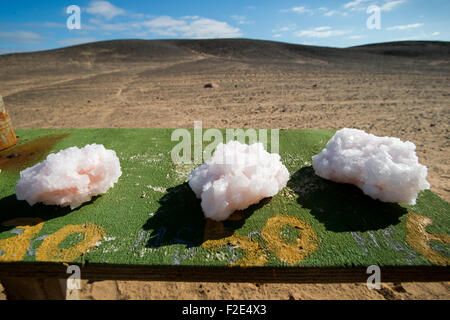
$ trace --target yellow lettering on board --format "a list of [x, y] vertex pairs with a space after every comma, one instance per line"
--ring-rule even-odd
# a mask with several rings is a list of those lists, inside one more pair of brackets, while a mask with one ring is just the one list
[[447, 266], [450, 265], [450, 258], [442, 254], [431, 248], [429, 242], [432, 241], [437, 241], [450, 246], [450, 236], [446, 234], [434, 234], [427, 231], [426, 227], [433, 224], [432, 220], [425, 216], [412, 212], [408, 212], [408, 216], [406, 224], [406, 231], [407, 229], [406, 239], [413, 248], [431, 262], [437, 265]]
[[15, 219], [9, 220], [2, 223], [3, 226], [12, 226], [23, 230], [22, 234], [5, 239], [0, 240], [0, 252], [4, 253], [0, 255], [0, 261], [8, 262], [17, 261], [21, 261], [24, 257], [31, 243], [31, 239], [42, 229], [44, 223], [41, 219], [37, 218], [17, 218]]
[[[261, 234], [266, 243], [268, 249], [276, 255], [279, 259], [292, 265], [305, 259], [317, 250], [319, 241], [316, 233], [312, 227], [308, 223], [293, 216], [278, 214], [268, 220], [265, 226], [261, 229]], [[281, 236], [281, 231], [286, 224], [292, 226], [300, 231], [300, 236], [296, 238], [294, 242], [290, 243], [286, 242]]]
[[[74, 260], [83, 254], [85, 254], [89, 248], [95, 247], [96, 243], [102, 239], [106, 234], [104, 229], [92, 223], [84, 223], [86, 224], [74, 225], [67, 225], [45, 239], [39, 248], [36, 255], [36, 260], [41, 261], [47, 261], [70, 262]], [[84, 235], [84, 239], [70, 248], [60, 248], [58, 245], [70, 235], [75, 233], [81, 233]]]
[[224, 230], [223, 223], [207, 219], [205, 227], [205, 233], [204, 237], [205, 241], [202, 245], [203, 248], [213, 250], [217, 250], [228, 245], [243, 250], [244, 257], [229, 265], [233, 266], [237, 265], [242, 266], [263, 266], [268, 260], [264, 249], [257, 241], [252, 241], [249, 237], [240, 235], [236, 233], [232, 233]]

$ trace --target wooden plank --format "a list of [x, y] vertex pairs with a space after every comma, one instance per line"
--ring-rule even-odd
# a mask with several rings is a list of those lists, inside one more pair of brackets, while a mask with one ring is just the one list
[[[266, 267], [229, 267], [219, 266], [215, 267], [201, 266], [177, 266], [139, 265], [98, 264], [79, 265], [81, 272], [81, 279], [96, 280], [123, 280], [193, 282], [238, 282], [261, 283], [339, 283], [366, 282], [370, 274], [367, 274], [365, 267]], [[448, 267], [434, 266], [414, 266], [410, 267], [381, 267], [381, 282], [421, 282], [450, 281], [450, 272]], [[7, 277], [58, 279], [69, 276], [66, 272], [68, 265], [53, 263], [10, 263], [1, 265], [0, 272], [0, 279]]]
[[[237, 280], [299, 282], [358, 280], [366, 277], [365, 268], [376, 263], [391, 280], [418, 281], [422, 279], [450, 280], [448, 269], [449, 260], [450, 205], [430, 191], [421, 192], [416, 206], [383, 203], [367, 197], [356, 187], [330, 182], [316, 176], [311, 166], [311, 156], [321, 151], [334, 131], [280, 130], [280, 154], [292, 177], [287, 186], [277, 195], [232, 216], [229, 220], [219, 223], [204, 219], [199, 202], [185, 182], [188, 174], [196, 165], [178, 165], [171, 162], [170, 151], [179, 142], [170, 140], [172, 129], [98, 129], [40, 130], [16, 130], [20, 140], [17, 146], [0, 152], [0, 225], [0, 276], [50, 276], [45, 270], [59, 269], [52, 277], [68, 277], [61, 262], [83, 264], [82, 276], [97, 279], [187, 280], [186, 271], [190, 279], [209, 281]], [[83, 146], [90, 143], [100, 143], [117, 152], [121, 162], [123, 175], [113, 189], [75, 210], [37, 204], [31, 208], [26, 202], [15, 200], [14, 189], [20, 170], [41, 161], [49, 153], [72, 146]]]

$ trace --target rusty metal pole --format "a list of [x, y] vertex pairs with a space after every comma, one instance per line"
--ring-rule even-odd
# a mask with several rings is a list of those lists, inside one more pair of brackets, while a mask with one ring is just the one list
[[2, 96], [0, 96], [0, 150], [2, 150], [12, 146], [17, 143], [17, 140], [11, 120], [8, 113], [7, 113], [4, 102]]

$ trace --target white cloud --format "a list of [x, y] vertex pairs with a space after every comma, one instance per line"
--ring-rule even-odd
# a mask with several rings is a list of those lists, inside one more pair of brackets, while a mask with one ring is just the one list
[[273, 29], [272, 32], [285, 32], [291, 30], [290, 28], [286, 26], [287, 27], [282, 27], [277, 29]]
[[303, 6], [296, 6], [298, 7], [293, 7], [290, 9], [283, 9], [279, 11], [282, 12], [294, 12], [300, 14], [304, 14], [306, 13], [313, 14], [313, 10], [307, 8]]
[[[430, 34], [423, 32], [421, 32], [421, 33], [409, 36], [402, 37], [400, 38], [392, 39], [392, 41], [399, 41], [418, 40], [431, 40], [429, 39], [432, 38], [433, 38], [439, 35], [441, 33], [437, 32], [434, 32]], [[432, 40], [434, 40], [435, 39], [431, 39]]]
[[411, 36], [405, 37], [395, 38], [390, 41], [403, 41], [418, 40], [422, 38], [420, 35], [414, 35], [416, 36]]
[[245, 24], [250, 24], [254, 23], [253, 21], [249, 21], [245, 15], [233, 15], [231, 16], [236, 22], [237, 20], [237, 23], [242, 25]]
[[96, 41], [96, 39], [91, 37], [88, 37], [84, 38], [74, 38], [66, 39], [58, 41], [58, 44], [62, 46], [71, 46], [85, 43], [92, 42]]
[[394, 8], [401, 4], [405, 3], [408, 0], [395, 0], [391, 1], [387, 0], [383, 0], [384, 4], [380, 4], [380, 1], [370, 1], [373, 3], [367, 3], [371, 0], [354, 0], [344, 4], [342, 7], [348, 11], [363, 11], [367, 10], [368, 5], [371, 4], [376, 5], [379, 7], [381, 11], [390, 11]]
[[25, 31], [11, 31], [13, 32], [5, 31], [0, 31], [0, 42], [20, 43], [21, 44], [37, 44], [42, 42], [43, 36], [37, 33]]
[[125, 10], [115, 6], [114, 5], [107, 1], [92, 1], [89, 6], [86, 10], [88, 13], [101, 16], [108, 20], [109, 20], [119, 15], [123, 15], [125, 14]]
[[274, 29], [272, 29], [272, 33], [273, 33], [272, 37], [278, 38], [283, 36], [283, 34], [287, 32], [291, 32], [295, 30], [297, 26], [295, 25], [297, 24], [291, 24], [287, 26], [281, 26], [283, 27], [278, 26]]
[[150, 34], [167, 37], [202, 38], [230, 38], [239, 37], [243, 35], [240, 29], [232, 26], [225, 22], [219, 21], [198, 16], [184, 16], [180, 18], [175, 18], [168, 16], [159, 16], [146, 20], [133, 20], [122, 23], [107, 23], [98, 19], [90, 19], [89, 21], [95, 28], [110, 32], [114, 31], [138, 37], [144, 37]]
[[365, 2], [365, 0], [354, 0], [356, 1], [352, 1], [344, 4], [344, 8], [347, 8], [345, 9], [356, 7], [363, 2]]
[[353, 0], [355, 1], [351, 1], [344, 4], [343, 7], [346, 11], [364, 11], [367, 9], [368, 5], [367, 2], [370, 0]]
[[343, 12], [336, 10], [329, 10], [324, 13], [324, 16], [328, 16], [330, 17], [334, 15], [337, 15], [348, 16], [348, 13], [347, 12]]
[[144, 22], [142, 24], [147, 27], [156, 28], [175, 28], [186, 25], [186, 21], [178, 19], [175, 19], [169, 16], [161, 16], [152, 20]]
[[177, 19], [167, 16], [162, 16], [151, 20], [139, 23], [142, 27], [149, 28], [149, 32], [161, 36], [181, 37], [194, 38], [232, 38], [242, 36], [240, 29], [231, 26], [227, 23], [211, 19], [194, 16], [187, 19]]
[[406, 0], [398, 0], [396, 1], [392, 1], [388, 2], [381, 6], [381, 11], [390, 11], [395, 7], [406, 2]]
[[331, 30], [331, 27], [327, 26], [320, 26], [322, 27], [318, 27], [314, 28], [314, 30], [319, 31], [324, 31]]
[[326, 12], [325, 11], [324, 16], [332, 16], [338, 13], [340, 11], [335, 10], [331, 10]]
[[294, 32], [294, 35], [298, 37], [320, 38], [324, 38], [342, 35], [350, 33], [348, 31], [340, 30], [333, 30], [331, 27], [327, 26], [320, 26], [322, 27], [318, 27], [310, 29], [305, 30], [301, 30]]
[[184, 16], [180, 18], [184, 20], [189, 19], [199, 19], [200, 17], [196, 15], [194, 16]]
[[424, 25], [423, 23], [417, 23], [413, 24], [403, 25], [394, 26], [386, 28], [386, 30], [404, 30], [416, 28], [420, 27]]
[[360, 39], [364, 37], [365, 36], [359, 35], [355, 35], [347, 37], [347, 39], [353, 39], [351, 40], [356, 39]]
[[299, 7], [293, 7], [291, 10], [291, 11], [302, 14], [303, 13], [311, 13], [312, 11], [312, 10], [305, 8], [307, 7], [301, 6], [297, 6]]
[[199, 38], [230, 38], [242, 36], [242, 34], [240, 30], [229, 25], [225, 22], [204, 18], [199, 19], [195, 20], [179, 30], [182, 32], [182, 36], [186, 37]]
[[[175, 32], [170, 30], [164, 29], [153, 29], [149, 30], [150, 33], [155, 35], [167, 37], [177, 37], [178, 34]], [[144, 34], [147, 35], [147, 33]]]

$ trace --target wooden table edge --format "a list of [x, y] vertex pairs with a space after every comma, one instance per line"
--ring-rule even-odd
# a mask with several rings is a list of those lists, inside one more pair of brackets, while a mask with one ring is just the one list
[[[67, 273], [68, 265], [76, 265], [80, 267], [80, 279], [99, 280], [127, 280], [150, 281], [199, 282], [240, 282], [273, 283], [341, 283], [366, 282], [371, 273], [367, 273], [367, 267], [225, 267], [146, 265], [130, 265], [89, 263], [84, 265], [73, 263], [12, 263], [0, 263], [0, 279], [7, 278], [32, 278], [47, 279], [51, 278], [66, 279], [73, 273]], [[427, 282], [450, 281], [450, 268], [445, 266], [386, 266], [381, 268], [381, 282]]]

